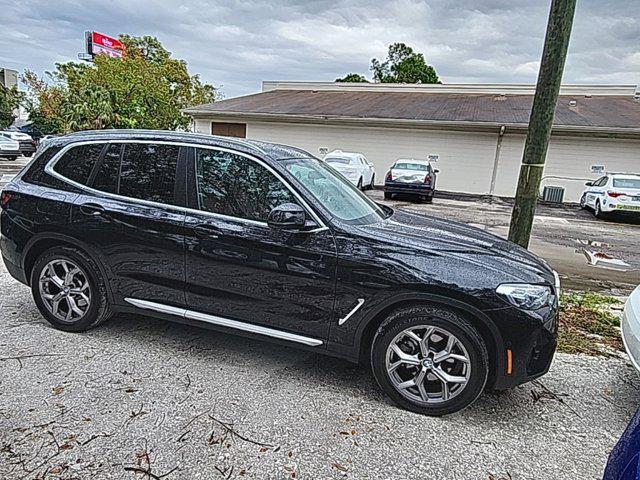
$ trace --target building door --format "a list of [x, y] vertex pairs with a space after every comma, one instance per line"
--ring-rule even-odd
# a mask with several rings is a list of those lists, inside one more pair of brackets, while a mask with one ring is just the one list
[[212, 123], [211, 131], [212, 135], [225, 136], [235, 137], [242, 138], [246, 138], [246, 124], [242, 123], [215, 122]]

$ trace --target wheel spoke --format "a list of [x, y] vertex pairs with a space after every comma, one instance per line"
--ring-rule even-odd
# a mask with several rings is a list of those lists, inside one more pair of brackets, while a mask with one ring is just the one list
[[81, 316], [85, 313], [80, 309], [72, 296], [68, 296], [67, 298], [67, 302], [71, 311], [75, 312], [78, 316]]
[[433, 367], [432, 372], [443, 382], [458, 384], [466, 383], [467, 379], [463, 376], [457, 376], [451, 375], [446, 372], [439, 367]]
[[39, 290], [41, 298], [50, 313], [60, 320], [68, 322], [72, 322], [82, 318], [90, 307], [91, 297], [91, 291], [86, 274], [79, 267], [69, 260], [58, 259], [50, 262], [41, 270], [39, 281]]
[[403, 363], [413, 365], [419, 365], [420, 361], [416, 355], [410, 355], [400, 349], [400, 348], [396, 343], [391, 347], [393, 351]]

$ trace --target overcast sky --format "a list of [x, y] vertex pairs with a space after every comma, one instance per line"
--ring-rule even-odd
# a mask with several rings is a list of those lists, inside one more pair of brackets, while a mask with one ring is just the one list
[[[369, 64], [371, 57], [384, 58], [388, 44], [399, 41], [406, 43], [423, 53], [445, 83], [462, 82], [535, 83], [543, 41], [550, 0], [401, 0], [388, 2], [368, 0], [249, 0], [227, 1], [111, 0], [107, 1], [21, 0], [0, 0], [0, 65], [22, 71], [27, 68], [40, 72], [52, 68], [54, 63], [74, 60], [83, 49], [84, 30], [93, 30], [112, 35], [122, 33], [157, 36], [175, 56], [187, 60], [191, 73], [199, 73], [205, 81], [220, 87], [226, 98], [258, 91], [262, 80], [304, 80], [331, 81], [347, 72], [358, 72], [370, 77]], [[640, 83], [640, 10], [632, 0], [579, 0], [564, 79], [565, 83]]]

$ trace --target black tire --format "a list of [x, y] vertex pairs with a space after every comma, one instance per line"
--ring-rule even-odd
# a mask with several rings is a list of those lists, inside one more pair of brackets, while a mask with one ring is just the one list
[[580, 200], [580, 206], [583, 210], [587, 208], [586, 203], [586, 194], [583, 194]]
[[389, 200], [391, 200], [393, 198], [393, 194], [388, 192], [384, 192], [384, 199]]
[[8, 156], [5, 158], [9, 161], [14, 161], [19, 157], [15, 156]]
[[362, 177], [360, 177], [357, 184], [357, 188], [360, 190], [363, 190], [363, 181]]
[[433, 201], [433, 195], [431, 194], [432, 195], [427, 195], [425, 198], [425, 202], [428, 203], [432, 203]]
[[[466, 318], [454, 310], [439, 306], [416, 306], [394, 312], [381, 324], [375, 335], [371, 352], [371, 364], [374, 376], [382, 389], [397, 405], [410, 411], [431, 416], [440, 416], [458, 412], [473, 403], [482, 393], [487, 382], [489, 367], [487, 348], [481, 336]], [[421, 326], [432, 326], [453, 334], [466, 350], [470, 367], [469, 377], [465, 386], [449, 399], [434, 403], [409, 399], [395, 388], [386, 367], [388, 348], [397, 336], [406, 329]], [[434, 339], [433, 333], [429, 339]]]
[[371, 181], [368, 188], [371, 190], [373, 190], [375, 187], [375, 174], [373, 174], [371, 180]]
[[[64, 246], [58, 246], [45, 251], [36, 261], [32, 270], [30, 283], [34, 300], [40, 312], [51, 325], [60, 330], [71, 332], [82, 332], [90, 329], [109, 319], [112, 313], [108, 298], [106, 286], [100, 270], [97, 264], [88, 254], [76, 248]], [[54, 315], [45, 304], [40, 291], [40, 275], [47, 265], [54, 260], [62, 260], [69, 261], [78, 266], [88, 282], [90, 291], [90, 302], [84, 314], [76, 320], [66, 321], [61, 320]]]
[[596, 218], [602, 219], [606, 218], [606, 215], [603, 211], [602, 213], [601, 207], [600, 200], [596, 200], [596, 202], [594, 208], [594, 214]]
[[28, 157], [32, 157], [34, 153], [35, 152], [25, 152], [24, 151], [23, 156]]

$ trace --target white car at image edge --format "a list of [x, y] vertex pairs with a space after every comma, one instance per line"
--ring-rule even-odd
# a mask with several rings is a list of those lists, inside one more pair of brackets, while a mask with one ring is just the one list
[[614, 211], [621, 212], [635, 212], [640, 214], [640, 175], [634, 174], [610, 173], [593, 182], [588, 182], [580, 200], [580, 204], [582, 208], [591, 208], [597, 217], [602, 217], [609, 213]]
[[633, 365], [640, 373], [640, 285], [632, 292], [625, 305], [624, 312], [621, 324], [622, 337], [624, 345]]
[[361, 189], [373, 189], [375, 180], [375, 168], [362, 154], [353, 152], [344, 152], [340, 150], [335, 150], [325, 155], [325, 162], [344, 176], [353, 184]]

